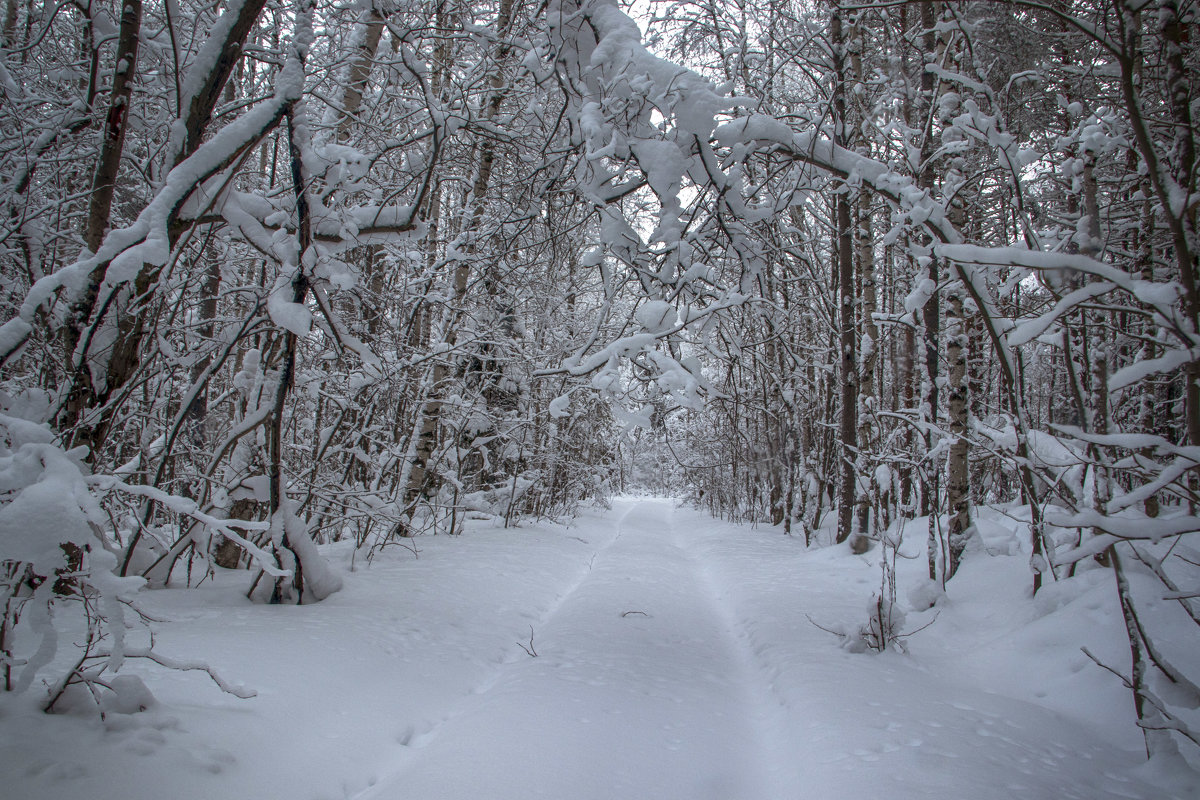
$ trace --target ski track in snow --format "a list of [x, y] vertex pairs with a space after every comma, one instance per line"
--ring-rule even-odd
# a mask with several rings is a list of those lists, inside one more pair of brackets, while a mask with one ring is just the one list
[[[935, 626], [909, 640], [913, 655], [849, 653], [805, 616], [828, 627], [861, 624], [878, 577], [877, 554], [853, 558], [841, 547], [807, 550], [801, 538], [724, 523], [664, 500], [622, 499], [608, 513], [583, 515], [572, 527], [471, 528], [461, 542], [445, 536], [414, 540], [422, 559], [386, 555], [346, 577], [344, 589], [319, 605], [254, 607], [239, 594], [244, 574], [228, 573], [200, 589], [148, 593], [154, 611], [177, 621], [160, 630], [160, 647], [174, 656], [207, 658], [227, 676], [260, 690], [251, 702], [223, 696], [194, 675], [142, 671], [160, 703], [142, 714], [48, 718], [33, 711], [0, 715], [0, 796], [53, 798], [258, 798], [390, 800], [847, 800], [880, 796], [893, 800], [1185, 800], [1188, 788], [1172, 794], [1145, 781], [1126, 690], [1077, 653], [1081, 642], [1120, 664], [1120, 630], [1099, 611], [1112, 600], [1100, 577], [1057, 597], [1048, 589], [1042, 611], [1023, 596], [1024, 558], [968, 558]], [[1051, 615], [1076, 596], [1074, 616]], [[900, 565], [917, 575], [920, 563]]]
[[406, 797], [585, 798], [645, 797], [726, 800], [783, 796], [771, 784], [761, 728], [763, 702], [748, 661], [700, 568], [675, 529], [669, 502], [637, 503], [620, 518], [617, 535], [596, 554], [588, 571], [534, 627], [533, 657], [519, 650], [446, 720], [408, 744], [422, 750], [395, 775], [359, 795], [362, 800]]

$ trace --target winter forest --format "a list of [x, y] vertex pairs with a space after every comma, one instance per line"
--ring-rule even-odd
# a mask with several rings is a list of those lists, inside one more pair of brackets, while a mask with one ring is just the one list
[[1190, 797], [1200, 780], [1200, 2], [1174, 0], [3, 0], [0, 27], [0, 769], [21, 797], [835, 798], [851, 797]]

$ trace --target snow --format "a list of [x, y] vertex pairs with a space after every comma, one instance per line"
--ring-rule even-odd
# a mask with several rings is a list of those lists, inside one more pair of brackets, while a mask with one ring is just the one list
[[651, 300], [643, 303], [635, 313], [635, 317], [644, 330], [653, 334], [659, 334], [672, 328], [677, 324], [677, 313], [675, 309], [670, 303], [659, 300]]
[[15, 317], [0, 325], [0, 358], [6, 358], [12, 354], [27, 341], [33, 330], [32, 325], [21, 317]]
[[[12, 460], [5, 459], [3, 472], [37, 468], [31, 462], [45, 463], [37, 481], [23, 488], [16, 497], [0, 509], [0, 535], [6, 558], [27, 562], [42, 568], [56, 566], [61, 560], [60, 542], [70, 542], [82, 546], [93, 540], [88, 518], [82, 510], [77, 486], [79, 473], [78, 468], [61, 458], [53, 459], [53, 448], [46, 445], [25, 445]], [[7, 474], [0, 477], [4, 484], [12, 483]]]
[[[316, 601], [320, 601], [341, 590], [343, 583], [342, 578], [320, 554], [305, 523], [296, 514], [292, 502], [285, 497], [280, 510], [276, 512], [271, 528], [273, 538], [282, 532], [287, 538], [286, 546], [295, 554], [303, 571], [304, 585]], [[284, 543], [281, 538], [276, 543], [275, 552], [279, 553]]]
[[[981, 537], [934, 610], [907, 610], [907, 627], [906, 652], [853, 653], [823, 628], [851, 630], [865, 622], [865, 603], [879, 587], [878, 551], [855, 557], [843, 546], [813, 548], [772, 528], [738, 527], [655, 498], [621, 498], [610, 511], [588, 512], [568, 526], [544, 523], [509, 529], [473, 520], [461, 537], [423, 537], [379, 554], [369, 563], [342, 543], [324, 549], [345, 585], [320, 604], [263, 606], [245, 600], [246, 572], [222, 572], [199, 588], [141, 592], [138, 604], [158, 618], [156, 649], [179, 664], [207, 661], [228, 681], [258, 691], [252, 700], [220, 693], [198, 672], [170, 672], [127, 658], [109, 714], [42, 715], [28, 696], [4, 695], [0, 713], [0, 766], [7, 796], [49, 798], [273, 797], [306, 798], [657, 798], [962, 798], [1185, 798], [1197, 785], [1162, 788], [1145, 768], [1129, 694], [1114, 676], [1087, 661], [1080, 646], [1119, 666], [1127, 656], [1109, 571], [1090, 568], [1029, 598], [1026, 560], [1008, 519], [985, 509], [979, 521]], [[901, 586], [921, 586], [922, 558], [899, 560]], [[923, 521], [910, 523], [910, 540], [923, 540]]]
[[7, 559], [26, 562], [48, 574], [62, 563], [63, 554], [59, 544], [69, 542], [85, 548], [95, 541], [91, 526], [104, 518], [104, 514], [87, 489], [82, 461], [87, 452], [84, 447], [65, 452], [52, 442], [49, 428], [5, 414], [0, 414], [0, 495], [7, 499], [0, 511], [0, 548]]
[[682, 176], [687, 168], [687, 156], [672, 142], [646, 139], [633, 142], [633, 150], [637, 156], [639, 165], [646, 176], [649, 186], [663, 202], [675, 200], [679, 192]]
[[[1151, 308], [1181, 330], [1187, 330], [1188, 326], [1172, 304], [1179, 296], [1178, 285], [1171, 283], [1156, 283], [1135, 279], [1122, 270], [1082, 254], [1037, 251], [1014, 247], [987, 247], [954, 243], [934, 245], [938, 255], [963, 265], [1001, 265], [1011, 267], [1022, 267], [1054, 273], [1070, 271], [1092, 276], [1123, 290]], [[1068, 309], [1060, 305], [1056, 310], [1060, 314]], [[1087, 294], [1074, 298], [1078, 300], [1087, 299]]]
[[267, 300], [267, 310], [274, 323], [300, 338], [307, 336], [311, 329], [313, 318], [311, 310], [304, 303], [297, 303], [289, 299], [294, 293], [289, 275], [280, 275]]
[[570, 412], [571, 399], [569, 394], [565, 394], [557, 397], [552, 400], [549, 406], [548, 412], [552, 418], [557, 419], [570, 416]]
[[246, 0], [234, 0], [226, 5], [226, 9], [217, 19], [211, 22], [207, 32], [208, 36], [194, 60], [185, 71], [181, 87], [181, 106], [185, 108], [190, 106], [196, 94], [202, 89], [204, 82], [215, 70], [231, 31], [242, 11]]
[[1155, 374], [1172, 374], [1200, 357], [1200, 348], [1168, 349], [1160, 358], [1139, 360], [1119, 369], [1110, 376], [1109, 383], [1110, 392], [1138, 383]]
[[1070, 309], [1086, 301], [1105, 294], [1112, 289], [1112, 285], [1101, 282], [1089, 285], [1069, 293], [1060, 299], [1051, 310], [1032, 320], [1022, 322], [1007, 333], [1007, 340], [1010, 347], [1015, 347], [1037, 338], [1047, 331], [1052, 325]]
[[937, 291], [936, 282], [926, 277], [916, 281], [915, 287], [905, 298], [903, 302], [903, 306], [906, 312], [911, 314], [924, 307]]

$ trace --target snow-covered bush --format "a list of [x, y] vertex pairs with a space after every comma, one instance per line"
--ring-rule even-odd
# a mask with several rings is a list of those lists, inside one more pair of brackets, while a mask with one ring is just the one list
[[155, 651], [148, 618], [136, 607], [135, 595], [146, 583], [143, 578], [117, 576], [118, 560], [113, 538], [104, 533], [112, 523], [97, 494], [115, 481], [92, 475], [84, 460], [87, 448], [62, 449], [48, 426], [0, 412], [0, 580], [0, 601], [3, 605], [3, 619], [0, 623], [0, 667], [3, 671], [4, 691], [19, 695], [37, 684], [41, 690], [38, 701], [46, 711], [76, 710], [88, 705], [102, 714], [112, 711], [127, 712], [147, 707], [151, 694], [136, 676], [117, 675], [128, 658], [146, 659], [168, 668], [205, 670], [222, 689], [243, 697], [253, 694], [226, 684], [205, 664], [174, 660]]

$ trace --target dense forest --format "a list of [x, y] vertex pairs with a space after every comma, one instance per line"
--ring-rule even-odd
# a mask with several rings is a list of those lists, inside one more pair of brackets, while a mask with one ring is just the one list
[[[1200, 626], [1200, 163], [1200, 5], [1192, 0], [814, 1], [522, 0], [222, 0], [7, 0], [0, 15], [0, 546], [4, 691], [43, 687], [48, 711], [71, 684], [102, 693], [125, 658], [196, 669], [141, 643], [137, 592], [196, 583], [215, 570], [244, 569], [246, 593], [262, 603], [317, 603], [340, 589], [320, 547], [352, 539], [361, 560], [482, 517], [508, 527], [530, 518], [566, 518], [585, 504], [638, 488], [687, 499], [721, 517], [771, 527], [812, 544], [895, 556], [901, 532], [927, 540], [928, 578], [944, 587], [969, 552], [978, 508], [1002, 508], [1023, 527], [1032, 593], [1083, 568], [1111, 570], [1128, 632], [1130, 662], [1112, 665], [1132, 693], [1149, 752], [1198, 741], [1182, 710], [1200, 701], [1195, 664], [1180, 663], [1154, 634], [1154, 615], [1181, 613]], [[878, 597], [877, 646], [887, 647], [894, 585]]]

